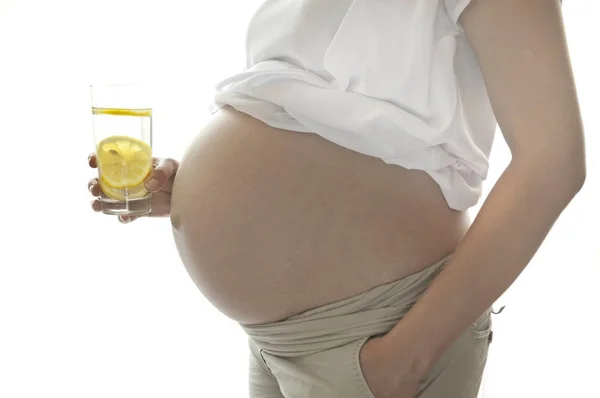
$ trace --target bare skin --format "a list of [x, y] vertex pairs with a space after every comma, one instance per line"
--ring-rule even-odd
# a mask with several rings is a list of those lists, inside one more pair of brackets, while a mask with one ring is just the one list
[[439, 189], [427, 174], [385, 164], [380, 160], [353, 152], [328, 142], [316, 135], [277, 130], [249, 116], [227, 107], [220, 111], [191, 144], [180, 164], [172, 195], [171, 214], [175, 242], [188, 272], [203, 294], [223, 313], [236, 321], [249, 324], [280, 320], [302, 311], [347, 297], [416, 272], [451, 253], [464, 235], [469, 223], [466, 214], [449, 209]]

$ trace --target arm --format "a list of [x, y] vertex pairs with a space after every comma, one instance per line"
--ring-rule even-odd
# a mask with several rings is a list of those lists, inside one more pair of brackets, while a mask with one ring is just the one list
[[461, 23], [482, 68], [496, 117], [512, 154], [512, 161], [493, 188], [470, 229], [448, 263], [419, 301], [386, 337], [391, 350], [411, 358], [414, 371], [421, 375], [426, 373], [464, 330], [508, 289], [530, 261], [558, 217], [581, 187], [585, 178], [585, 164], [583, 130], [558, 0], [474, 0], [462, 15]]

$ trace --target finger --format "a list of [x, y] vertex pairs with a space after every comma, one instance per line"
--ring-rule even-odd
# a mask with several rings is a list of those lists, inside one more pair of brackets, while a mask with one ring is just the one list
[[118, 218], [119, 222], [126, 224], [136, 220], [140, 218], [146, 217], [150, 217], [152, 215], [150, 214], [142, 214], [140, 215], [133, 216], [129, 215], [119, 215]]
[[135, 220], [141, 216], [135, 216], [119, 215], [118, 218], [119, 222], [126, 224], [131, 222]]
[[101, 209], [101, 204], [99, 200], [97, 199], [96, 199], [91, 202], [91, 206], [94, 212], [99, 212], [103, 209]]
[[97, 178], [92, 178], [88, 183], [88, 189], [92, 196], [97, 197], [101, 196], [102, 195], [102, 191], [99, 185], [98, 180]]
[[149, 217], [164, 217], [170, 215], [171, 194], [167, 192], [163, 191], [158, 191], [160, 192], [153, 193], [151, 205], [152, 207], [152, 211]]
[[98, 181], [98, 178], [93, 178], [95, 179], [90, 180], [88, 184], [88, 189], [91, 194], [96, 197], [101, 197], [105, 198], [107, 197], [105, 193], [103, 191]]
[[91, 153], [88, 158], [88, 162], [89, 166], [93, 168], [97, 168], [97, 160], [96, 155], [95, 153]]
[[145, 184], [146, 188], [152, 192], [155, 192], [163, 188], [168, 183], [171, 176], [173, 176], [177, 169], [178, 164], [175, 160], [168, 158], [160, 160], [157, 166], [151, 173], [148, 178]]
[[[92, 191], [92, 187], [98, 184], [98, 179], [96, 178], [92, 178], [88, 183], [88, 191], [89, 189], [91, 193]], [[97, 196], [96, 194], [95, 196]]]

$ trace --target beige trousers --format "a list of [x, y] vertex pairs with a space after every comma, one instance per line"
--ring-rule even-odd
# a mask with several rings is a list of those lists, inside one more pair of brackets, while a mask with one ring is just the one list
[[[249, 382], [250, 398], [375, 398], [365, 380], [359, 361], [359, 350], [369, 338], [383, 335], [390, 331], [415, 303], [447, 262], [448, 257], [419, 272], [397, 281], [377, 287], [367, 292], [298, 314], [282, 321], [258, 325], [241, 325], [249, 337], [250, 357]], [[424, 379], [416, 397], [422, 398], [477, 398], [491, 340], [491, 308], [483, 313], [452, 345]]]

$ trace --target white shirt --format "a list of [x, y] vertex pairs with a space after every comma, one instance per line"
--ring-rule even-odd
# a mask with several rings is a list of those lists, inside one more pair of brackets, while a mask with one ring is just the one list
[[247, 69], [219, 83], [211, 108], [213, 112], [227, 104], [276, 128], [317, 134], [332, 142], [354, 151], [382, 159], [386, 163], [427, 172], [439, 185], [450, 208], [463, 211], [477, 203], [481, 195], [481, 186], [488, 173], [488, 160], [497, 124], [490, 103], [480, 68], [457, 20], [471, 0], [266, 0], [253, 16], [247, 30]]

